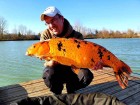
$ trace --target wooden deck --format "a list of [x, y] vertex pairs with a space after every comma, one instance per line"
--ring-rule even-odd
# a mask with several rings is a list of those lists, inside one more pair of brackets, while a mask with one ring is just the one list
[[[85, 93], [100, 92], [105, 93], [110, 95], [115, 96], [120, 100], [128, 105], [140, 105], [140, 78], [131, 76], [129, 79], [129, 85], [127, 89], [122, 90], [116, 81], [115, 76], [114, 78], [113, 70], [111, 69], [105, 69], [107, 70], [103, 70], [93, 71], [94, 75], [94, 78], [92, 82], [88, 87], [81, 89], [75, 92], [80, 93]], [[52, 94], [49, 90], [45, 85], [42, 79], [38, 79], [40, 80], [35, 80], [23, 83], [13, 85], [2, 87], [0, 87], [0, 105], [9, 105], [9, 103], [15, 101], [28, 97], [32, 97], [44, 95], [50, 95]], [[63, 93], [67, 92], [66, 91], [64, 88]]]

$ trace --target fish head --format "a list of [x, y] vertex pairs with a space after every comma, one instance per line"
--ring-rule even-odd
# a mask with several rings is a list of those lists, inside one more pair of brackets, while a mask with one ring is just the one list
[[27, 48], [25, 55], [30, 56], [35, 56], [40, 58], [47, 55], [48, 54], [50, 50], [49, 43], [48, 41], [44, 41], [42, 42], [38, 42], [33, 44]]

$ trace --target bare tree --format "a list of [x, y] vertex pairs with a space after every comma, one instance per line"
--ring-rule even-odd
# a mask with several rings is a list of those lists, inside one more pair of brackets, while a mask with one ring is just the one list
[[26, 26], [22, 25], [19, 25], [18, 30], [18, 32], [22, 35], [26, 35], [27, 34], [27, 30]]
[[81, 33], [86, 36], [88, 34], [93, 34], [95, 30], [94, 30], [90, 28], [84, 27], [80, 22], [76, 22], [73, 27], [75, 30]]
[[132, 29], [128, 29], [127, 32], [128, 35], [134, 35], [135, 33]]
[[18, 31], [16, 25], [12, 31], [13, 34], [18, 34]]
[[27, 35], [33, 35], [35, 33], [31, 32], [33, 31], [29, 29], [27, 32]]
[[79, 22], [75, 22], [74, 26], [73, 27], [75, 30], [82, 33], [83, 25]]
[[3, 35], [5, 32], [6, 34], [7, 22], [3, 17], [0, 17], [0, 35]]
[[102, 36], [103, 38], [108, 37], [109, 37], [109, 31], [107, 29], [103, 29], [102, 32]]

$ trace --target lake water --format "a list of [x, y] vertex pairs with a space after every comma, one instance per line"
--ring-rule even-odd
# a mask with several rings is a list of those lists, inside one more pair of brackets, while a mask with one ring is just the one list
[[[0, 41], [0, 83], [0, 87], [3, 86], [19, 83], [28, 81], [41, 78], [42, 76], [42, 72], [44, 68], [43, 65], [44, 61], [42, 61], [34, 57], [31, 57], [25, 56], [25, 52], [26, 50], [29, 46], [38, 41]], [[105, 47], [113, 53], [120, 59], [124, 61], [126, 63], [131, 67], [133, 71], [133, 75], [138, 76], [140, 77], [140, 39], [85, 39], [99, 44]]]

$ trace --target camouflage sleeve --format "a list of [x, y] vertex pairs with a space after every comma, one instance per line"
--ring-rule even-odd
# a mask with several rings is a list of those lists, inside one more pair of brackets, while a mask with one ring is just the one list
[[80, 33], [79, 32], [78, 39], [84, 40], [84, 38], [82, 34]]
[[74, 33], [74, 38], [75, 38], [79, 39], [84, 40], [84, 38], [82, 34], [80, 32], [74, 31], [73, 35]]
[[45, 39], [46, 32], [45, 34], [45, 30], [46, 31], [45, 29], [41, 34], [40, 37], [40, 41], [44, 41]]
[[45, 30], [41, 33], [40, 40], [40, 41], [44, 41], [51, 38], [51, 35], [49, 31], [48, 30], [47, 28], [46, 30]]

